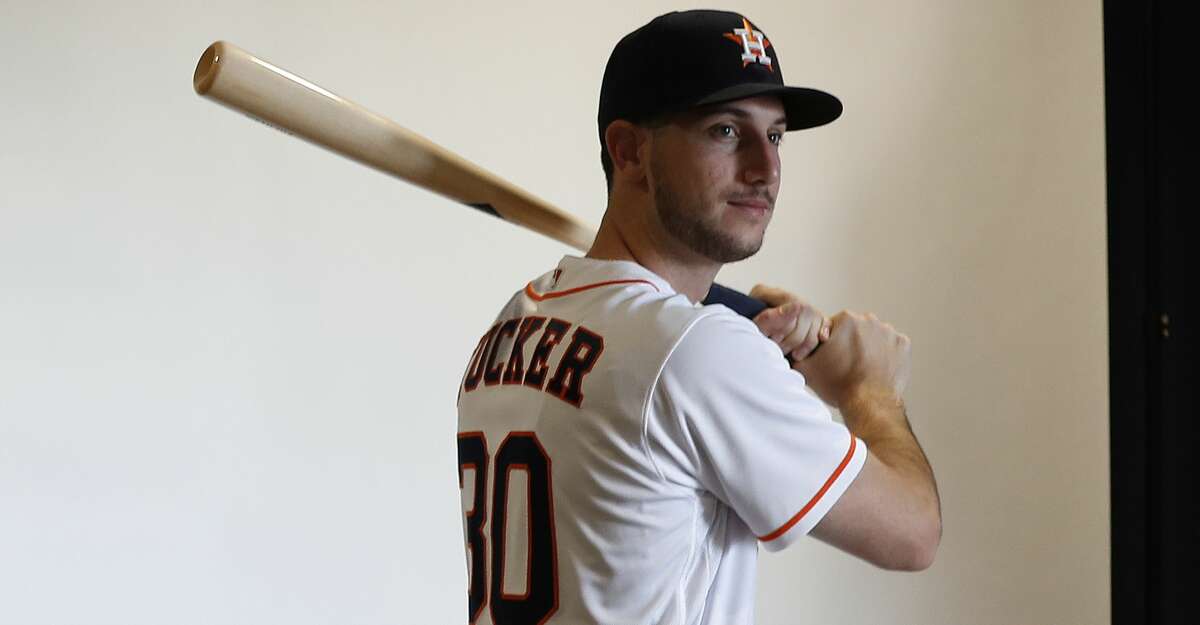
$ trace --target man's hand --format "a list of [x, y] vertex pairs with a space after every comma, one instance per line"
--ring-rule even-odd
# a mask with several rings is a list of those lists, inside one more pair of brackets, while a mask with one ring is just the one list
[[911, 346], [909, 338], [873, 315], [844, 311], [834, 315], [832, 335], [820, 352], [802, 363], [797, 362], [795, 368], [804, 374], [807, 382], [822, 399], [845, 412], [854, 404], [864, 402], [880, 402], [884, 404], [899, 405], [909, 380], [911, 364]]
[[819, 310], [792, 294], [783, 290], [759, 284], [750, 291], [750, 296], [761, 300], [767, 304], [768, 308], [755, 317], [753, 321], [766, 336], [778, 344], [785, 355], [790, 356], [794, 363], [799, 362], [812, 354], [822, 342], [829, 338], [831, 330], [831, 322]]

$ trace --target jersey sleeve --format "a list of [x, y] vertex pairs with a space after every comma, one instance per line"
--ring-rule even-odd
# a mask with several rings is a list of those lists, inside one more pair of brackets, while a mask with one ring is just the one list
[[689, 327], [667, 358], [649, 398], [646, 414], [646, 434], [652, 462], [665, 480], [710, 492], [737, 513], [769, 551], [779, 551], [812, 529], [852, 483], [866, 460], [866, 446], [833, 418], [825, 404], [808, 389], [801, 374], [791, 369], [775, 344], [761, 334], [751, 322], [731, 314], [715, 313], [700, 318]]

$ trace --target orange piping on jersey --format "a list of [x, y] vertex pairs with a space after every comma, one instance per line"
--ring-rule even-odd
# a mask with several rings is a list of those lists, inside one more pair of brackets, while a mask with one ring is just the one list
[[649, 281], [642, 279], [622, 279], [602, 282], [586, 285], [558, 292], [549, 292], [544, 294], [540, 294], [533, 290], [532, 282], [528, 284], [525, 289], [526, 295], [535, 301], [539, 302], [548, 299], [562, 297], [570, 295], [594, 288], [618, 284], [643, 283], [649, 285], [658, 291], [658, 287]]
[[764, 542], [769, 542], [783, 535], [804, 517], [816, 504], [820, 500], [842, 473], [853, 457], [857, 444], [856, 439], [852, 434], [849, 450], [840, 464], [821, 488], [814, 496], [800, 511], [781, 527], [766, 535], [758, 538]]

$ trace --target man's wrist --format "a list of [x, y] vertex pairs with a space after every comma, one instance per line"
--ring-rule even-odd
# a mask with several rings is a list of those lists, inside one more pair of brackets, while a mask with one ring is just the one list
[[870, 444], [874, 438], [909, 432], [903, 399], [889, 389], [860, 389], [843, 400], [839, 405], [839, 409], [848, 428], [857, 436]]

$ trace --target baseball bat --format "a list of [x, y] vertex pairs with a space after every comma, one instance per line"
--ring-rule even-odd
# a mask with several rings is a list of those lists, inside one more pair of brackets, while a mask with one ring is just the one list
[[[573, 216], [408, 129], [299, 76], [263, 60], [228, 42], [216, 41], [204, 51], [193, 74], [195, 92], [286, 133], [297, 136], [350, 159], [586, 252], [595, 237], [595, 230]], [[765, 303], [715, 283], [704, 303], [721, 303], [750, 318], [765, 308]]]

